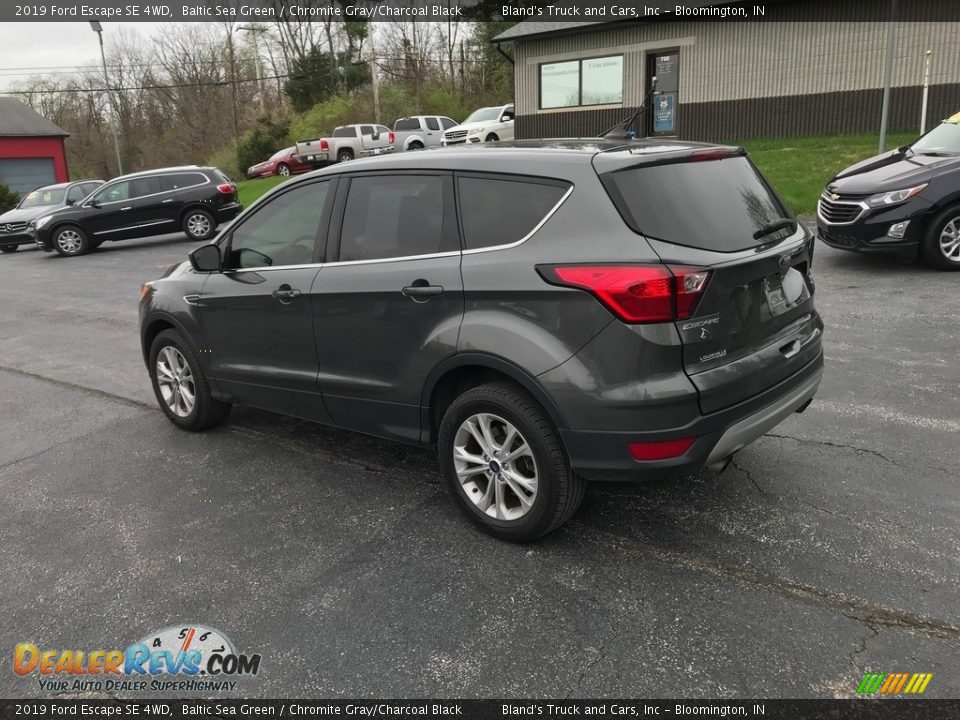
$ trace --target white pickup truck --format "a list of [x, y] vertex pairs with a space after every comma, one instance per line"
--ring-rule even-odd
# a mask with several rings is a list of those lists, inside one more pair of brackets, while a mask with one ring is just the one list
[[398, 150], [416, 150], [440, 146], [444, 131], [457, 125], [457, 121], [445, 116], [414, 116], [401, 118], [395, 121], [393, 130], [395, 137], [395, 145]]
[[296, 142], [296, 152], [302, 162], [318, 167], [337, 162], [344, 162], [359, 158], [393, 152], [395, 137], [393, 131], [383, 125], [367, 124], [352, 124], [335, 128], [331, 137]]

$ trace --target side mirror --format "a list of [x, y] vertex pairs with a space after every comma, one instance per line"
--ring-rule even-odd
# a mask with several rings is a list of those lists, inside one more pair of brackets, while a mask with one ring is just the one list
[[502, 115], [500, 122], [506, 123], [507, 122], [511, 122], [513, 119], [513, 117], [508, 115], [504, 115], [503, 117]]
[[194, 250], [188, 255], [193, 269], [199, 272], [215, 272], [221, 270], [221, 258], [220, 247], [215, 244], [204, 245]]
[[68, 199], [64, 202], [66, 206], [74, 206], [76, 202], [76, 201], [72, 199]]
[[85, 203], [85, 206], [94, 208], [98, 208], [101, 206], [100, 205], [99, 201], [95, 199], [92, 199]]

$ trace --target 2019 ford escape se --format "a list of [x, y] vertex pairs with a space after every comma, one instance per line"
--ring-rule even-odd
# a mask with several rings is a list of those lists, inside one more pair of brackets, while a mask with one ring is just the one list
[[443, 475], [465, 515], [490, 534], [512, 541], [530, 541], [565, 523], [582, 500], [586, 479], [645, 478], [723, 467], [731, 455], [810, 402], [820, 383], [822, 322], [814, 306], [810, 271], [814, 239], [793, 217], [741, 149], [672, 141], [562, 140], [476, 146], [366, 160], [328, 168], [288, 182], [266, 195], [215, 240], [143, 287], [140, 307], [142, 350], [159, 404], [173, 424], [197, 431], [225, 420], [233, 402], [437, 449]]

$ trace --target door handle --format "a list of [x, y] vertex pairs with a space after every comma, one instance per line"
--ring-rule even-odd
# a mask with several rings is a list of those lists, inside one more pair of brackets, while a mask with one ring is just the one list
[[271, 293], [273, 298], [284, 304], [289, 304], [294, 299], [301, 296], [301, 291], [297, 289], [292, 289], [288, 284], [283, 284]]
[[173, 202], [173, 198], [170, 198], [163, 200], [161, 204], [165, 204]]
[[412, 299], [417, 302], [426, 302], [431, 297], [438, 296], [442, 294], [444, 290], [442, 286], [429, 285], [427, 281], [423, 279], [417, 279], [413, 284], [402, 289], [402, 294]]
[[129, 206], [121, 208], [121, 211], [127, 211], [132, 209], [132, 206]]

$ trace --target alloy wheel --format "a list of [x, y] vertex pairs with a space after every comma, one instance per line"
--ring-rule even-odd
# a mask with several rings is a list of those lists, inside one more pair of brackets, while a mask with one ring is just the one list
[[156, 361], [156, 376], [161, 395], [168, 408], [176, 415], [180, 417], [188, 417], [193, 410], [196, 400], [196, 388], [193, 374], [189, 365], [181, 352], [175, 347], [170, 344], [161, 349]]
[[57, 236], [57, 245], [65, 254], [74, 254], [80, 251], [82, 244], [80, 235], [77, 231], [70, 229], [63, 229]]
[[939, 241], [939, 245], [941, 252], [945, 258], [955, 263], [960, 262], [960, 218], [954, 218], [945, 225], [941, 233]]
[[206, 237], [210, 230], [210, 222], [206, 215], [198, 213], [190, 216], [187, 220], [187, 229], [191, 236], [198, 238]]
[[283, 165], [281, 165], [278, 170], [278, 174], [281, 176], [289, 176], [290, 174], [290, 170], [287, 166]]
[[458, 479], [465, 494], [483, 513], [498, 520], [518, 520], [527, 514], [533, 506], [538, 493], [538, 471], [530, 445], [514, 425], [500, 416], [490, 413], [478, 413], [467, 418], [458, 429], [453, 444], [454, 464]]

